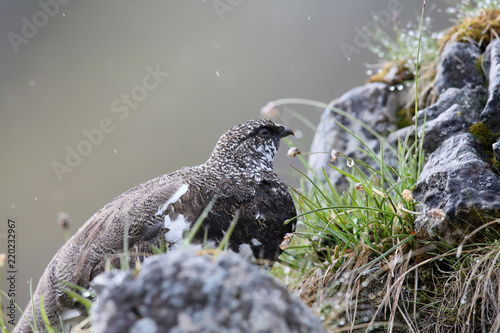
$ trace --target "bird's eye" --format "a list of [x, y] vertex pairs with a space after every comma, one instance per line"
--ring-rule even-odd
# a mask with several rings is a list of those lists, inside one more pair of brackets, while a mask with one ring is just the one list
[[263, 128], [259, 130], [259, 134], [266, 137], [270, 135], [271, 134], [269, 130], [270, 129], [264, 128]]

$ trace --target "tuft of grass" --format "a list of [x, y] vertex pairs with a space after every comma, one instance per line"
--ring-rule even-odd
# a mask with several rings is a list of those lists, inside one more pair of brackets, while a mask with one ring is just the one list
[[[422, 156], [418, 152], [418, 143], [411, 143], [410, 134], [396, 147], [390, 147], [397, 153], [396, 166], [388, 164], [384, 157], [384, 140], [379, 153], [370, 150], [361, 137], [344, 127], [345, 132], [359, 140], [372, 160], [372, 166], [361, 161], [352, 159], [342, 153], [331, 154], [338, 159], [329, 166], [346, 177], [352, 186], [346, 192], [340, 193], [328, 180], [327, 173], [324, 169], [325, 184], [316, 177], [297, 170], [302, 178], [300, 187], [292, 191], [298, 210], [299, 227], [290, 246], [280, 258], [280, 265], [274, 268], [274, 273], [284, 281], [292, 291], [299, 294], [308, 305], [317, 311], [331, 330], [339, 330], [346, 327], [364, 328], [389, 325], [376, 320], [373, 314], [378, 310], [375, 306], [367, 313], [357, 307], [365, 302], [370, 302], [377, 297], [361, 290], [378, 282], [376, 278], [408, 267], [409, 258], [402, 267], [400, 260], [416, 249], [413, 229], [415, 205], [411, 193], [417, 179]], [[351, 172], [342, 171], [337, 163], [346, 163]], [[298, 155], [308, 171], [312, 170], [302, 155]], [[389, 306], [385, 300], [380, 306]], [[400, 325], [393, 320], [392, 327]]]
[[[292, 190], [299, 214], [297, 218], [300, 222], [295, 237], [273, 272], [279, 277], [312, 308], [319, 314], [329, 329], [336, 331], [385, 327], [391, 331], [402, 324], [395, 321], [396, 313], [400, 313], [409, 322], [408, 315], [399, 309], [403, 286], [411, 260], [415, 254], [415, 234], [413, 230], [415, 205], [411, 194], [422, 168], [424, 158], [421, 144], [417, 137], [413, 141], [410, 130], [404, 140], [394, 148], [380, 135], [350, 114], [319, 102], [299, 99], [283, 99], [272, 103], [274, 115], [278, 115], [277, 106], [295, 103], [325, 108], [357, 122], [380, 140], [380, 152], [376, 153], [365, 143], [364, 139], [341, 124], [337, 123], [346, 133], [360, 142], [364, 153], [372, 159], [370, 165], [358, 160], [353, 160], [341, 152], [326, 152], [333, 158], [330, 166], [347, 178], [351, 185], [348, 191], [341, 193], [329, 182], [327, 171], [323, 171], [327, 183], [318, 180], [302, 154], [294, 154], [312, 176], [300, 171], [301, 179], [300, 188]], [[396, 157], [395, 166], [387, 163], [384, 158], [384, 148], [390, 150]], [[344, 172], [336, 163], [346, 163], [351, 172]], [[390, 314], [388, 320], [378, 314], [389, 308]], [[291, 140], [284, 141], [291, 145]]]
[[488, 1], [483, 0], [479, 1], [462, 1], [448, 11], [456, 13], [460, 20], [444, 34], [439, 43], [441, 51], [449, 42], [466, 42], [474, 44], [484, 49], [493, 39], [498, 38], [498, 31], [500, 31], [500, 1], [496, 0]]
[[[401, 27], [398, 22], [394, 22], [394, 30], [391, 34], [382, 29], [378, 24], [376, 29], [366, 31], [367, 35], [371, 38], [372, 42], [369, 47], [370, 51], [380, 59], [380, 63], [387, 67], [391, 65], [397, 65], [398, 70], [393, 72], [401, 75], [394, 76], [402, 79], [395, 81], [380, 80], [380, 74], [383, 70], [379, 70], [369, 79], [373, 81], [381, 81], [393, 84], [401, 83], [407, 80], [413, 80], [415, 77], [415, 69], [418, 64], [427, 64], [431, 63], [435, 60], [439, 46], [438, 41], [440, 34], [432, 30], [431, 18], [427, 16], [426, 21], [427, 22], [419, 32], [419, 26], [410, 21], [407, 26]], [[416, 62], [415, 51], [419, 45], [420, 42], [422, 55], [419, 62]]]
[[[423, 155], [418, 137], [412, 143], [410, 130], [404, 140], [395, 147], [390, 146], [381, 135], [373, 133], [380, 141], [380, 152], [376, 153], [365, 143], [364, 138], [337, 122], [346, 133], [360, 142], [363, 151], [371, 160], [370, 165], [358, 160], [354, 160], [338, 152], [331, 152], [332, 162], [330, 166], [343, 175], [352, 184], [348, 190], [340, 194], [330, 182], [327, 171], [323, 170], [326, 183], [319, 181], [318, 175], [314, 175], [303, 156], [297, 155], [311, 175], [299, 171], [302, 177], [300, 188], [292, 191], [299, 213], [297, 217], [301, 222], [291, 245], [280, 259], [280, 264], [273, 272], [278, 276], [312, 308], [320, 315], [329, 329], [333, 331], [351, 331], [361, 329], [387, 328], [389, 332], [400, 325], [411, 325], [411, 317], [405, 307], [402, 311], [399, 305], [403, 296], [403, 287], [416, 247], [413, 227], [415, 218], [415, 203], [411, 194], [422, 168]], [[391, 150], [396, 157], [395, 166], [387, 163], [384, 158], [384, 148]], [[363, 123], [341, 110], [334, 109], [331, 104], [326, 108], [347, 117], [367, 128]], [[351, 171], [347, 173], [337, 166], [337, 162], [345, 162]], [[416, 65], [420, 60], [420, 37], [418, 43]], [[280, 105], [284, 101], [278, 101], [273, 106]], [[405, 320], [396, 320], [397, 314]], [[418, 65], [414, 70], [418, 78]], [[416, 302], [416, 293], [412, 298]], [[414, 280], [418, 280], [415, 273]]]
[[[419, 107], [422, 108], [434, 103], [437, 97], [432, 84], [436, 72], [439, 41], [442, 37], [442, 32], [435, 32], [432, 27], [432, 19], [428, 17], [418, 17], [420, 24], [416, 24], [412, 21], [408, 22], [403, 28], [398, 21], [394, 21], [392, 34], [384, 30], [377, 24], [374, 29], [365, 31], [371, 41], [369, 49], [379, 59], [377, 64], [371, 65], [367, 72], [370, 75], [367, 82], [383, 82], [388, 84], [391, 91], [408, 89], [407, 104], [409, 110], [416, 101], [415, 95], [419, 95], [421, 100]], [[409, 89], [420, 80], [421, 88]], [[419, 55], [415, 57], [415, 49], [419, 49]], [[419, 75], [419, 69], [423, 69]]]
[[[380, 25], [375, 25], [369, 29], [363, 29], [370, 42], [369, 50], [379, 58], [378, 64], [370, 65], [367, 72], [370, 76], [367, 82], [383, 82], [388, 84], [391, 90], [402, 90], [411, 86], [417, 82], [417, 76], [421, 86], [408, 94], [407, 108], [411, 107], [415, 101], [415, 95], [419, 95], [420, 103], [417, 108], [424, 108], [436, 102], [438, 96], [433, 83], [437, 68], [438, 56], [446, 45], [453, 42], [466, 42], [474, 44], [484, 49], [493, 39], [498, 38], [498, 31], [500, 31], [500, 0], [462, 0], [458, 1], [448, 0], [451, 6], [445, 10], [455, 17], [455, 25], [444, 31], [434, 31], [432, 27], [432, 21], [430, 17], [421, 18], [420, 22], [425, 21], [425, 25], [420, 24], [420, 27], [411, 21], [403, 28], [396, 20], [393, 25], [395, 29], [390, 33], [382, 29]], [[420, 51], [419, 58], [415, 59], [415, 50], [418, 46]], [[482, 67], [478, 63], [478, 70], [482, 73]], [[415, 69], [421, 69], [420, 75]]]
[[482, 11], [491, 9], [500, 8], [500, 0], [447, 0], [445, 1], [451, 5], [446, 11], [450, 14], [455, 16], [459, 19], [464, 19], [470, 17], [478, 16]]
[[[483, 243], [469, 244], [461, 254], [460, 258], [456, 258], [459, 253], [454, 249], [442, 255], [439, 255], [440, 265], [436, 259], [434, 267], [440, 273], [433, 276], [433, 283], [436, 287], [435, 290], [427, 290], [425, 297], [426, 302], [421, 304], [421, 312], [428, 314], [428, 322], [441, 328], [441, 331], [484, 332], [498, 332], [500, 328], [500, 305], [498, 301], [500, 297], [498, 286], [500, 282], [500, 249], [497, 234], [493, 231], [489, 231], [490, 236], [494, 234], [496, 239]], [[422, 324], [421, 331], [428, 331], [432, 328]]]
[[[367, 146], [361, 136], [338, 124], [346, 133], [359, 141], [365, 154], [371, 158], [369, 165], [360, 161], [354, 161], [341, 152], [316, 152], [291, 154], [302, 161], [306, 171], [297, 171], [301, 178], [299, 187], [291, 190], [299, 212], [297, 232], [290, 245], [272, 272], [319, 315], [330, 332], [378, 331], [445, 332], [455, 331], [470, 332], [498, 332], [500, 328], [500, 273], [499, 233], [490, 225], [500, 223], [497, 219], [485, 224], [469, 235], [479, 232], [489, 237], [482, 237], [482, 243], [466, 243], [453, 247], [443, 242], [419, 243], [413, 229], [416, 214], [425, 214], [427, 218], [444, 218], [443, 212], [435, 208], [425, 213], [417, 213], [411, 193], [422, 169], [424, 160], [422, 138], [408, 136], [395, 147], [389, 147], [384, 138], [380, 138], [380, 152], [376, 153]], [[347, 191], [339, 193], [328, 180], [327, 172], [323, 170], [326, 181], [320, 181], [318, 175], [314, 175], [304, 156], [313, 153], [329, 153], [332, 157], [331, 167], [348, 179], [351, 185]], [[482, 142], [491, 143], [492, 134], [484, 124], [478, 123], [469, 129]], [[283, 99], [273, 103], [273, 114], [279, 116], [277, 107], [291, 103], [298, 103], [317, 107], [326, 105], [319, 102], [296, 99]], [[418, 50], [415, 71], [415, 90], [418, 91], [421, 55]], [[384, 148], [396, 153], [396, 163], [387, 163], [384, 158]], [[418, 109], [420, 95], [415, 92], [413, 108]], [[342, 171], [337, 163], [347, 163], [349, 172]], [[325, 108], [344, 116], [350, 116], [329, 106]], [[284, 140], [292, 147], [291, 140]]]

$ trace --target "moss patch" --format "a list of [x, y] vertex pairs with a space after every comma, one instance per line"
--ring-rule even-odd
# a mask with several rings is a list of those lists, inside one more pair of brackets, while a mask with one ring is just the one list
[[413, 73], [409, 70], [407, 61], [406, 60], [391, 61], [384, 64], [381, 71], [373, 75], [368, 78], [367, 82], [382, 82], [386, 83], [390, 85], [400, 84], [408, 80], [414, 80], [415, 77]]
[[470, 133], [474, 135], [478, 140], [482, 146], [485, 154], [488, 158], [491, 164], [496, 171], [500, 173], [500, 161], [498, 161], [492, 149], [492, 145], [496, 142], [496, 135], [491, 131], [487, 125], [482, 122], [478, 122], [469, 128]]
[[470, 42], [475, 41], [479, 47], [484, 48], [494, 39], [497, 37], [497, 31], [500, 31], [500, 9], [486, 9], [477, 16], [475, 17], [467, 17], [447, 31], [439, 42], [442, 50], [447, 43], [452, 42]]
[[472, 125], [471, 125], [469, 129], [470, 133], [476, 137], [484, 148], [489, 149], [491, 150], [491, 146], [495, 141], [495, 137], [494, 135], [487, 125], [482, 122], [478, 122]]
[[413, 117], [415, 114], [415, 108], [413, 107], [406, 107], [408, 108], [403, 108], [398, 111], [397, 113], [397, 117], [396, 124], [398, 128], [403, 128], [414, 124]]

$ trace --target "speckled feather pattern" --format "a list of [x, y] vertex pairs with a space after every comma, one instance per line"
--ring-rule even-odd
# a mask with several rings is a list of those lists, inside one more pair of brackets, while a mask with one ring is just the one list
[[[88, 288], [90, 280], [104, 271], [108, 257], [114, 266], [119, 267], [119, 254], [123, 252], [124, 232], [128, 228], [129, 251], [132, 261], [136, 259], [142, 260], [152, 253], [152, 246], [160, 247], [163, 243], [168, 248], [174, 244], [173, 240], [193, 224], [212, 199], [216, 198], [215, 203], [193, 242], [202, 243], [205, 233], [209, 240], [219, 243], [237, 211], [241, 212], [236, 227], [230, 239], [230, 248], [237, 253], [243, 246], [247, 256], [251, 250], [255, 258], [275, 260], [281, 252], [279, 246], [285, 234], [294, 231], [294, 223], [284, 224], [285, 220], [295, 217], [296, 213], [291, 196], [286, 186], [273, 171], [273, 159], [278, 149], [281, 137], [289, 134], [284, 126], [278, 125], [269, 120], [258, 119], [245, 122], [236, 126], [221, 136], [208, 160], [199, 166], [183, 168], [175, 172], [160, 176], [133, 188], [116, 198], [91, 217], [65, 245], [57, 252], [39, 281], [34, 297], [37, 309], [42, 294], [49, 319], [57, 328], [59, 321], [59, 316], [63, 310], [77, 307], [72, 299], [62, 292], [60, 281], [67, 281]], [[27, 321], [22, 319], [14, 332], [31, 332]], [[31, 304], [26, 309], [26, 315], [32, 316]]]

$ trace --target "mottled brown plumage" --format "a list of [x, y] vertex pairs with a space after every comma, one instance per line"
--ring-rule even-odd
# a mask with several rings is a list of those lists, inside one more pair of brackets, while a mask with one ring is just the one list
[[[293, 231], [295, 223], [283, 224], [287, 220], [297, 215], [290, 195], [286, 187], [273, 170], [273, 159], [282, 137], [293, 134], [289, 129], [268, 120], [259, 119], [245, 122], [231, 129], [221, 137], [207, 162], [199, 166], [184, 168], [172, 173], [155, 178], [124, 193], [106, 205], [89, 219], [78, 231], [55, 255], [40, 280], [34, 296], [35, 308], [39, 308], [40, 296], [44, 294], [44, 304], [51, 323], [57, 327], [60, 321], [59, 317], [64, 310], [76, 308], [77, 304], [61, 290], [61, 281], [66, 281], [87, 288], [91, 280], [105, 269], [106, 259], [110, 259], [113, 265], [118, 266], [119, 260], [118, 255], [123, 252], [124, 233], [128, 226], [128, 242], [131, 259], [142, 259], [152, 252], [152, 246], [159, 247], [163, 244], [168, 248], [179, 246], [183, 241], [183, 235], [194, 223], [212, 199], [217, 199], [193, 242], [201, 244], [206, 233], [208, 241], [217, 244], [223, 237], [238, 210], [239, 218], [228, 247], [245, 256], [275, 260], [281, 252], [279, 246], [285, 234]], [[31, 332], [28, 321], [22, 318], [16, 327], [15, 332]], [[24, 312], [29, 318], [33, 317], [30, 304]], [[38, 323], [42, 322], [41, 315], [37, 313]]]

